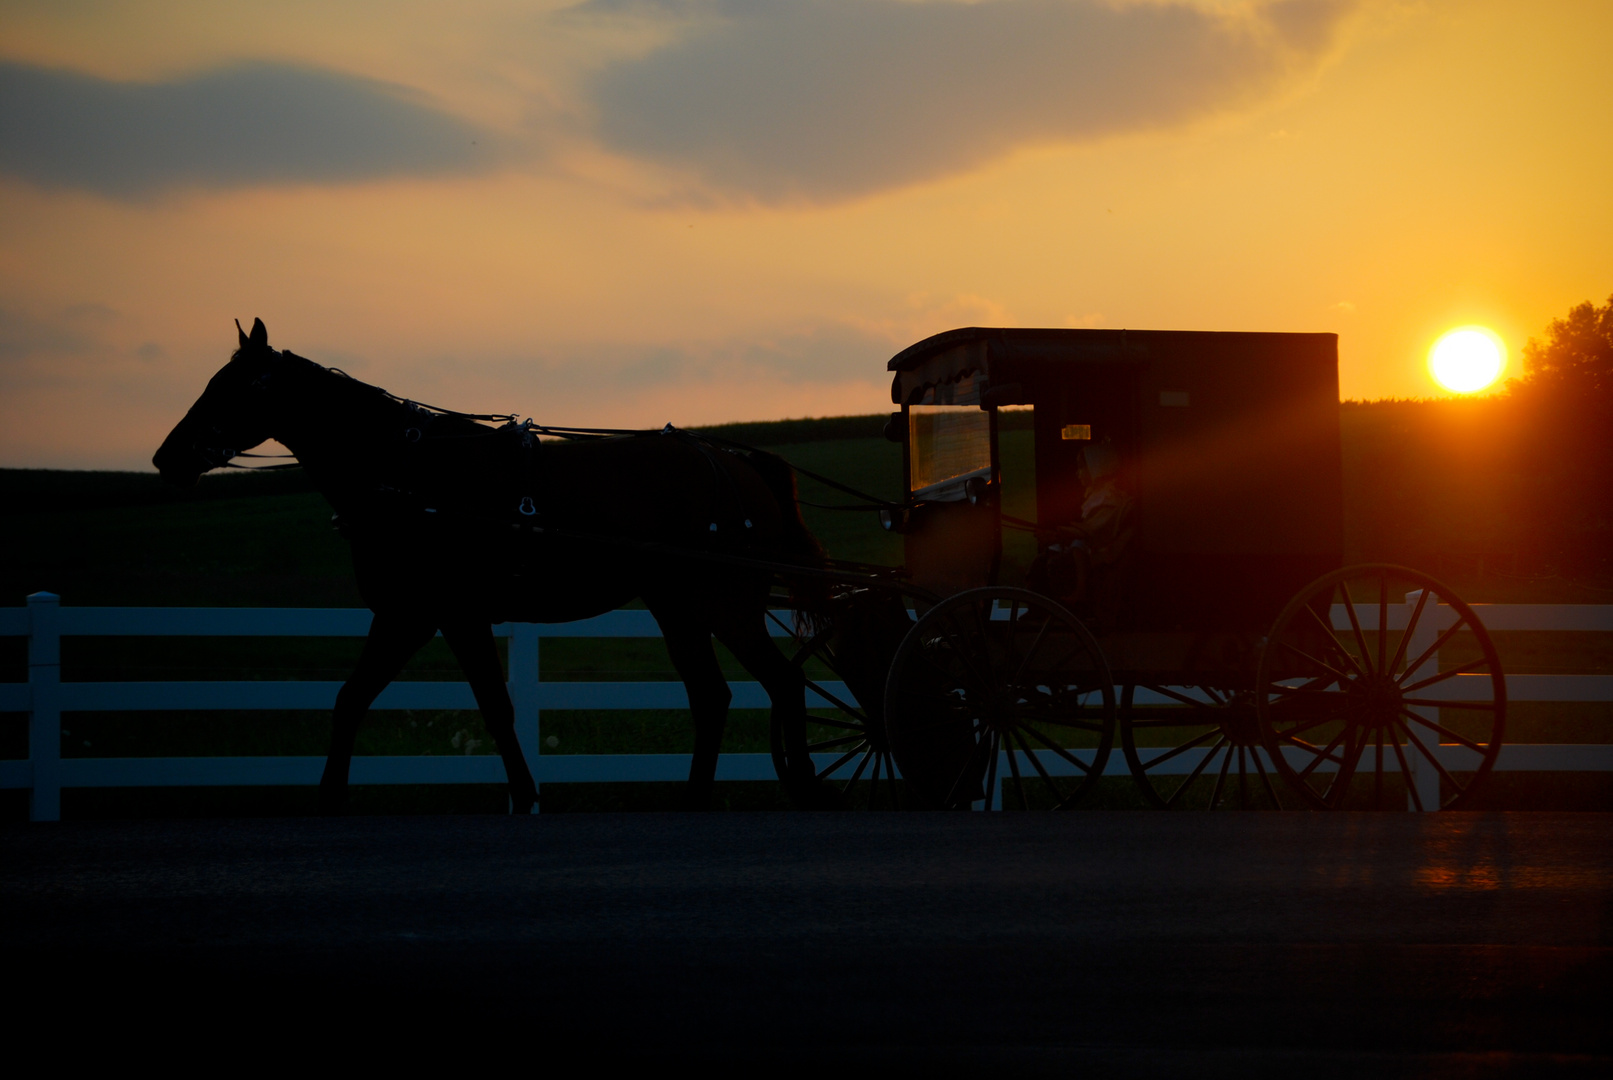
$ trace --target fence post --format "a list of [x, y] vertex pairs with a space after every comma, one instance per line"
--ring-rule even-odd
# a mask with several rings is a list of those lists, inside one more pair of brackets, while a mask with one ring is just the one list
[[540, 637], [538, 624], [512, 621], [508, 649], [508, 688], [514, 709], [515, 732], [536, 784], [541, 788], [541, 764], [539, 686]]
[[[1440, 774], [1433, 764], [1425, 760], [1408, 741], [1406, 748], [1412, 775], [1407, 778], [1408, 786], [1413, 786], [1425, 812], [1437, 811], [1440, 806]], [[1436, 607], [1431, 611], [1426, 609], [1407, 647], [1407, 659], [1414, 659], [1430, 646], [1444, 630], [1446, 620], [1440, 617], [1440, 609]], [[1436, 651], [1415, 671], [1405, 676], [1409, 683], [1439, 673], [1439, 657]], [[1425, 718], [1437, 722], [1438, 708], [1413, 706], [1412, 711]], [[1405, 601], [1408, 618], [1422, 591], [1418, 590], [1406, 594]], [[1417, 805], [1408, 789], [1407, 810], [1415, 810]], [[1434, 735], [1430, 749], [1438, 753], [1438, 736]]]
[[30, 821], [58, 821], [60, 817], [60, 761], [61, 739], [59, 596], [46, 591], [28, 595], [30, 712], [28, 749], [32, 775]]

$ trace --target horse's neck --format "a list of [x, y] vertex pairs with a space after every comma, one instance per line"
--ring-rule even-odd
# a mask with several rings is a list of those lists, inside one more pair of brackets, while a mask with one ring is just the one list
[[303, 466], [312, 481], [338, 510], [358, 492], [371, 490], [385, 482], [394, 458], [403, 444], [411, 415], [410, 407], [385, 396], [378, 388], [315, 368], [295, 377], [278, 405], [274, 438], [286, 446]]

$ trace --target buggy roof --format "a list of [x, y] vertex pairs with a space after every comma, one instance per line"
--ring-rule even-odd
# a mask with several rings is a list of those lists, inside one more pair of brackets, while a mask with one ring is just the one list
[[940, 333], [913, 344], [892, 357], [886, 368], [893, 373], [892, 403], [1035, 404], [1035, 396], [1072, 367], [1121, 364], [1157, 367], [1172, 380], [1190, 374], [1236, 383], [1267, 377], [1272, 364], [1286, 369], [1290, 379], [1306, 368], [1302, 381], [1329, 384], [1329, 392], [1337, 394], [1336, 334], [1318, 334], [1080, 329], [963, 327]]

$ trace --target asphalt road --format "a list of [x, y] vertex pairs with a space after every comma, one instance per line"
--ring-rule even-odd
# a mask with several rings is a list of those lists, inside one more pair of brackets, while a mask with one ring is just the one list
[[329, 1042], [377, 1055], [519, 1052], [534, 1066], [574, 1057], [766, 1065], [771, 1071], [976, 1070], [1109, 1076], [1613, 1075], [1613, 815], [1196, 815], [1083, 813], [1068, 815], [591, 814], [524, 818], [374, 818], [60, 824], [0, 829], [0, 963], [18, 994], [4, 1012], [10, 1037], [107, 1038], [154, 1054], [221, 1041], [263, 1054]]

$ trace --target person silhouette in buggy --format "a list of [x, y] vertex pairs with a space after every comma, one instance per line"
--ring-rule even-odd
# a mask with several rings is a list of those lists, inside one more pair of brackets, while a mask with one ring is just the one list
[[1077, 476], [1084, 494], [1079, 521], [1048, 529], [1051, 538], [1031, 569], [1030, 586], [1070, 604], [1103, 607], [1104, 596], [1118, 586], [1111, 569], [1119, 563], [1129, 546], [1134, 530], [1132, 523], [1134, 499], [1123, 483], [1120, 454], [1110, 441], [1090, 443], [1082, 451]]

